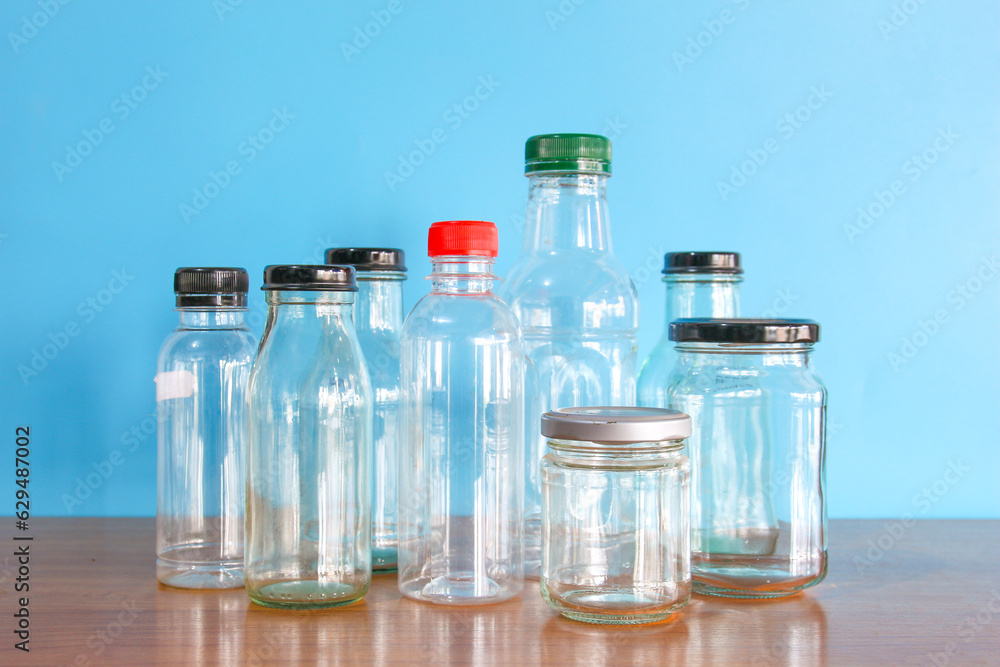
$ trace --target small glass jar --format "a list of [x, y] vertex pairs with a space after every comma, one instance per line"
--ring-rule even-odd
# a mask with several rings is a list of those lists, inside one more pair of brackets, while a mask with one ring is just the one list
[[246, 390], [257, 342], [244, 322], [249, 277], [243, 268], [178, 268], [173, 280], [180, 323], [162, 345], [157, 365], [156, 386], [158, 437], [157, 580], [168, 586], [193, 589], [223, 589], [243, 586], [245, 471], [247, 441]]
[[740, 316], [740, 287], [743, 272], [739, 253], [714, 251], [710, 252], [669, 252], [664, 257], [663, 281], [666, 286], [665, 325], [660, 339], [642, 366], [637, 381], [638, 406], [667, 408], [668, 385], [676, 360], [674, 346], [668, 336], [669, 325], [673, 320], [683, 318], [734, 318]]
[[245, 578], [247, 591], [253, 601], [264, 606], [296, 609], [340, 606], [360, 600], [367, 592], [371, 577], [371, 547], [370, 476], [372, 404], [370, 381], [353, 322], [355, 270], [347, 266], [285, 266], [267, 266], [264, 276], [269, 318], [249, 383], [249, 460]]
[[703, 594], [745, 598], [769, 598], [793, 594], [822, 580], [827, 568], [824, 480], [826, 388], [811, 366], [810, 354], [819, 337], [819, 324], [806, 320], [704, 319], [681, 319], [670, 324], [670, 338], [677, 343], [678, 362], [670, 382], [669, 406], [692, 416], [694, 432], [687, 446], [692, 465], [692, 560], [694, 591]]
[[688, 603], [691, 591], [689, 501], [690, 464], [683, 451], [684, 441], [691, 433], [691, 418], [673, 410], [627, 407], [559, 408], [541, 417], [541, 433], [548, 438], [548, 452], [541, 464], [543, 518], [541, 592], [547, 603], [568, 618], [592, 623], [613, 624], [644, 624], [663, 620]]
[[387, 572], [397, 569], [398, 531], [397, 510], [400, 383], [400, 338], [403, 320], [403, 282], [406, 278], [405, 254], [403, 250], [392, 248], [331, 248], [326, 251], [326, 264], [351, 265], [357, 270], [358, 293], [354, 308], [357, 333], [367, 364], [373, 392], [372, 522], [372, 566], [374, 571]]

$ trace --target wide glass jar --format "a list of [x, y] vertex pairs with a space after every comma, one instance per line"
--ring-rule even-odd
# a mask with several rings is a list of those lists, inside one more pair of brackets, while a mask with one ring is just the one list
[[826, 390], [812, 366], [810, 354], [819, 337], [819, 324], [809, 320], [681, 319], [670, 324], [670, 339], [677, 342], [678, 361], [668, 397], [669, 407], [691, 415], [694, 432], [687, 445], [692, 464], [692, 566], [695, 593], [733, 597], [761, 598], [787, 596], [822, 581], [827, 569], [826, 516], [824, 501], [825, 420]]
[[684, 441], [691, 433], [691, 418], [673, 410], [627, 407], [559, 408], [541, 417], [541, 431], [548, 439], [548, 451], [541, 464], [543, 518], [541, 592], [548, 604], [569, 618], [592, 623], [637, 624], [661, 621], [689, 602], [691, 590], [689, 504], [690, 463], [684, 453]]
[[372, 404], [370, 381], [353, 322], [355, 271], [351, 266], [267, 266], [264, 276], [268, 305], [267, 325], [249, 383], [249, 472], [247, 490], [246, 587], [252, 601], [265, 606], [296, 609], [341, 606], [363, 598], [371, 580], [371, 549], [370, 476]]

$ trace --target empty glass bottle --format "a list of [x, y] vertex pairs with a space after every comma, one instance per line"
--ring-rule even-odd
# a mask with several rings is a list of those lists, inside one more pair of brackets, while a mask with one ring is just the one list
[[538, 577], [540, 565], [541, 490], [538, 465], [545, 452], [545, 440], [536, 429], [541, 414], [553, 408], [587, 405], [635, 405], [636, 336], [638, 323], [637, 293], [631, 278], [613, 255], [606, 190], [611, 171], [611, 143], [606, 137], [580, 134], [537, 135], [526, 140], [525, 152], [529, 189], [522, 251], [497, 294], [511, 306], [521, 322], [529, 364], [528, 376], [529, 407], [525, 465], [526, 576]]
[[331, 248], [326, 251], [326, 263], [353, 266], [357, 272], [358, 293], [354, 305], [355, 326], [368, 369], [373, 391], [372, 522], [372, 569], [378, 571], [396, 570], [398, 541], [397, 520], [397, 466], [398, 462], [400, 381], [399, 375], [400, 335], [403, 319], [403, 302], [402, 285], [406, 277], [405, 255], [402, 250], [390, 248]]
[[826, 388], [811, 366], [810, 354], [819, 337], [819, 325], [809, 320], [681, 319], [670, 324], [670, 339], [677, 342], [678, 359], [668, 398], [670, 407], [691, 415], [693, 432], [687, 446], [692, 465], [692, 567], [695, 592], [734, 597], [758, 598], [786, 596], [822, 581], [827, 567], [824, 490]]
[[689, 499], [690, 464], [683, 452], [684, 440], [691, 433], [691, 418], [673, 410], [629, 407], [564, 408], [548, 412], [541, 419], [541, 432], [548, 437], [548, 453], [542, 462], [543, 508], [541, 592], [544, 599], [563, 615], [580, 621], [614, 624], [649, 623], [665, 619], [688, 602], [691, 593]]
[[477, 221], [434, 222], [429, 231], [429, 254], [432, 259], [431, 292], [417, 303], [404, 322], [402, 337], [403, 435], [399, 472], [399, 589], [408, 597], [441, 604], [479, 604], [502, 601], [518, 594], [523, 586], [523, 408], [524, 352], [519, 325], [512, 311], [491, 291], [495, 277], [492, 272], [498, 246], [497, 231], [493, 223]]
[[281, 608], [312, 608], [340, 606], [363, 598], [371, 580], [371, 551], [370, 472], [372, 411], [371, 385], [353, 322], [355, 275], [353, 267], [278, 265], [265, 268], [264, 279], [268, 308], [267, 324], [249, 384], [249, 473], [247, 493], [246, 589], [254, 603]]
[[245, 393], [257, 342], [244, 322], [248, 284], [247, 272], [241, 268], [179, 268], [173, 276], [180, 324], [163, 343], [157, 365], [156, 384], [158, 439], [157, 579], [164, 584], [182, 588], [230, 588], [243, 586], [246, 425]]
[[668, 326], [673, 320], [683, 318], [739, 318], [739, 291], [743, 270], [740, 264], [740, 254], [733, 252], [672, 252], [666, 254], [662, 280], [666, 285], [666, 318], [662, 336], [641, 368], [637, 382], [638, 404], [642, 406], [666, 408], [667, 404], [668, 383], [676, 361], [674, 345], [668, 338]]

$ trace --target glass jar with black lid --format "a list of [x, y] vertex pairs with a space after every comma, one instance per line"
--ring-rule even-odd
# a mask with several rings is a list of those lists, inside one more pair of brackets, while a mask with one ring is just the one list
[[695, 593], [750, 598], [781, 597], [821, 582], [827, 570], [826, 513], [824, 498], [826, 388], [813, 368], [811, 354], [819, 336], [819, 325], [812, 320], [692, 319], [672, 321], [668, 336], [675, 342], [678, 356], [668, 395], [669, 407], [690, 414], [693, 423], [687, 451], [691, 461], [692, 576]]

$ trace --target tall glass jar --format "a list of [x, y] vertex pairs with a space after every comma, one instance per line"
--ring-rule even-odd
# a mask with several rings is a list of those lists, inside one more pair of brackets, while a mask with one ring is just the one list
[[543, 503], [541, 595], [554, 608], [569, 618], [586, 622], [616, 624], [640, 624], [663, 620], [688, 603], [691, 591], [689, 501], [690, 464], [683, 452], [684, 441], [691, 433], [691, 418], [673, 410], [628, 407], [564, 408], [548, 412], [541, 419], [541, 432], [548, 437], [548, 452], [541, 464]]
[[667, 407], [668, 384], [676, 361], [674, 346], [668, 336], [668, 327], [673, 320], [684, 318], [734, 318], [740, 315], [740, 285], [743, 279], [739, 253], [732, 252], [670, 252], [665, 255], [663, 277], [666, 289], [665, 325], [660, 339], [642, 366], [637, 381], [638, 405], [652, 407]]
[[819, 324], [809, 320], [683, 319], [670, 324], [670, 339], [677, 342], [678, 362], [668, 398], [670, 407], [690, 415], [694, 423], [688, 449], [692, 464], [692, 562], [695, 593], [748, 598], [778, 597], [793, 594], [822, 580], [827, 570], [826, 513], [824, 501], [826, 388], [812, 367], [810, 355], [819, 337]]
[[429, 254], [432, 259], [431, 292], [417, 303], [404, 322], [402, 337], [402, 374], [405, 438], [401, 446], [399, 485], [399, 589], [407, 597], [441, 604], [462, 605], [498, 602], [516, 596], [523, 588], [523, 418], [524, 350], [516, 316], [492, 291], [494, 262], [497, 254], [497, 229], [492, 223], [477, 221], [434, 222], [429, 231]]
[[246, 425], [245, 393], [257, 342], [244, 321], [249, 276], [243, 268], [180, 268], [174, 274], [174, 289], [181, 323], [163, 343], [157, 363], [156, 386], [158, 437], [157, 578], [163, 584], [179, 588], [210, 589], [241, 587], [243, 579]]
[[611, 142], [603, 136], [581, 134], [556, 134], [533, 136], [526, 141], [525, 154], [529, 189], [522, 251], [497, 294], [516, 312], [522, 327], [528, 359], [528, 405], [525, 466], [526, 576], [538, 578], [540, 565], [541, 495], [538, 465], [545, 453], [545, 440], [536, 429], [541, 414], [553, 408], [587, 405], [634, 405], [638, 315], [637, 292], [631, 277], [613, 254], [606, 185], [611, 173]]
[[254, 603], [279, 608], [318, 608], [345, 605], [363, 598], [371, 580], [371, 549], [370, 474], [372, 408], [371, 385], [353, 322], [355, 271], [351, 266], [269, 265], [263, 273], [269, 314], [258, 356], [251, 374], [249, 392], [249, 475], [247, 491], [246, 589]]
[[405, 254], [403, 250], [392, 248], [331, 248], [326, 251], [326, 264], [352, 265], [357, 271], [358, 292], [354, 308], [356, 330], [367, 365], [373, 391], [372, 522], [372, 568], [376, 571], [394, 571], [397, 565], [398, 532], [397, 527], [397, 466], [398, 462], [400, 381], [400, 336], [403, 319], [403, 282], [406, 278]]

